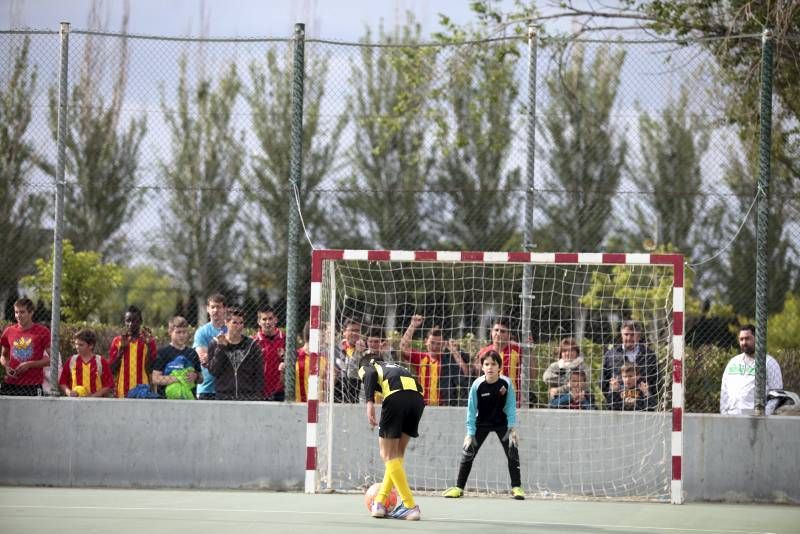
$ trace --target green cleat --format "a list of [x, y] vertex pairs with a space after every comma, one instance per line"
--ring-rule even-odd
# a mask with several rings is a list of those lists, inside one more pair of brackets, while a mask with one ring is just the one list
[[524, 490], [520, 487], [513, 487], [511, 491], [512, 497], [517, 500], [524, 500], [525, 498], [525, 494]]
[[446, 498], [459, 498], [463, 496], [463, 490], [456, 486], [449, 488], [443, 492], [442, 496]]

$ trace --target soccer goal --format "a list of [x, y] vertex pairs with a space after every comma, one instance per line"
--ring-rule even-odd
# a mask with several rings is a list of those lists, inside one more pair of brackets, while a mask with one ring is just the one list
[[[341, 402], [341, 379], [346, 376], [347, 359], [360, 356], [350, 342], [358, 338], [414, 372], [429, 391], [418, 439], [412, 439], [404, 461], [409, 482], [416, 493], [437, 494], [455, 483], [465, 429], [467, 393], [480, 368], [475, 355], [494, 341], [501, 347], [505, 372], [515, 385], [523, 487], [530, 497], [580, 499], [650, 500], [681, 503], [682, 413], [683, 402], [682, 375], [684, 303], [682, 255], [670, 254], [481, 252], [352, 250], [314, 250], [312, 258], [310, 326], [311, 372], [308, 391], [306, 492], [363, 491], [383, 476], [383, 465], [378, 455], [377, 432], [368, 427], [363, 391], [356, 402]], [[505, 457], [497, 439], [490, 435], [477, 456], [465, 490], [467, 495], [508, 495], [510, 484]], [[617, 373], [611, 378], [610, 362], [635, 358], [630, 345], [621, 345], [621, 329], [634, 323], [637, 346], [648, 353], [648, 365], [625, 366], [637, 378], [626, 385]], [[648, 402], [618, 403], [631, 387], [640, 390]], [[412, 322], [421, 323], [405, 343], [400, 342]], [[582, 358], [583, 373], [575, 372], [575, 358]], [[573, 354], [565, 346], [577, 347]]]

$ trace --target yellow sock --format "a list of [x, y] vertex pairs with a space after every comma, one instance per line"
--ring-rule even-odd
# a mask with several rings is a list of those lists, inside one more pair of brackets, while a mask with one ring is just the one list
[[414, 499], [410, 489], [402, 463], [402, 458], [395, 458], [386, 462], [386, 470], [398, 492], [406, 508], [413, 508], [415, 505]]
[[384, 477], [379, 490], [376, 495], [376, 498], [379, 502], [386, 503], [386, 500], [391, 491], [393, 487], [393, 482], [388, 470], [388, 468], [385, 469]]

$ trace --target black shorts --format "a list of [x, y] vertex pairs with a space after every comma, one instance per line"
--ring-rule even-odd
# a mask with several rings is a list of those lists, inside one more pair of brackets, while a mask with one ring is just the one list
[[381, 416], [379, 426], [379, 437], [393, 439], [400, 438], [403, 433], [415, 438], [419, 436], [418, 428], [424, 408], [424, 401], [422, 395], [416, 391], [410, 390], [402, 390], [394, 393], [384, 400], [381, 407]]

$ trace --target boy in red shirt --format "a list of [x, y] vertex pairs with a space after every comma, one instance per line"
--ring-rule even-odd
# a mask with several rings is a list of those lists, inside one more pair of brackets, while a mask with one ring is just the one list
[[75, 334], [73, 341], [76, 353], [69, 358], [63, 367], [59, 380], [59, 385], [64, 395], [72, 397], [84, 396], [99, 397], [107, 397], [111, 392], [113, 385], [113, 379], [110, 368], [101, 356], [94, 354], [94, 350], [96, 343], [96, 335], [92, 330], [82, 329]]
[[285, 397], [283, 379], [285, 343], [285, 334], [277, 328], [278, 318], [274, 310], [268, 306], [264, 306], [257, 311], [259, 329], [254, 338], [261, 348], [263, 354], [264, 376], [264, 399], [270, 401], [283, 401]]
[[39, 396], [43, 394], [42, 386], [44, 379], [43, 368], [50, 364], [50, 330], [44, 326], [33, 322], [34, 303], [28, 298], [20, 298], [14, 304], [14, 311], [17, 324], [7, 327], [0, 337], [0, 363], [5, 369], [5, 375], [3, 383], [0, 387], [0, 394], [15, 396]]

